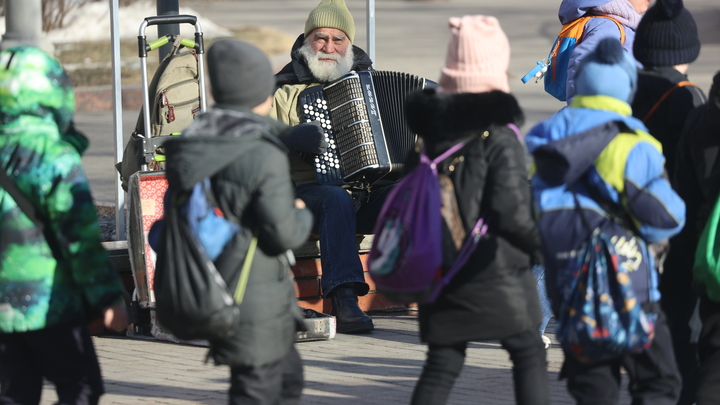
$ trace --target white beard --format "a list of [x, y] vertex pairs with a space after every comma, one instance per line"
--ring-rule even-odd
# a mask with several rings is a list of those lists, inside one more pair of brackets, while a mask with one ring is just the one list
[[[305, 43], [299, 50], [300, 54], [304, 57], [312, 74], [319, 82], [324, 83], [333, 81], [350, 72], [352, 68], [354, 60], [354, 54], [352, 45], [349, 46], [344, 55], [340, 55], [336, 53], [329, 54], [322, 51], [315, 51], [310, 44]], [[320, 58], [327, 59], [332, 59], [336, 62], [329, 62], [321, 61]]]

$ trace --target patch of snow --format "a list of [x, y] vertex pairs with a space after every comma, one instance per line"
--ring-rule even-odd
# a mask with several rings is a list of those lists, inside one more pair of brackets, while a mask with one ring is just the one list
[[[111, 37], [110, 2], [93, 2], [74, 9], [66, 16], [65, 28], [54, 30], [46, 34], [46, 39], [53, 43], [92, 41], [109, 41]], [[138, 35], [140, 26], [145, 17], [157, 15], [155, 1], [141, 1], [118, 9], [118, 23], [120, 39], [136, 39]], [[214, 38], [234, 35], [231, 31], [216, 24], [200, 15], [193, 9], [180, 6], [178, 14], [189, 14], [197, 17], [205, 38]], [[180, 34], [191, 39], [195, 31], [194, 25], [186, 24], [180, 24]], [[152, 41], [157, 38], [157, 26], [150, 26], [145, 31], [148, 41]], [[5, 32], [5, 20], [3, 17], [0, 21], [0, 32]]]

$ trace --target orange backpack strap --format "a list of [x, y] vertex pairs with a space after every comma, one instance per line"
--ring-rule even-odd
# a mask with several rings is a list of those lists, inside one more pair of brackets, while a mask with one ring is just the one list
[[623, 46], [626, 38], [624, 26], [617, 20], [611, 17], [607, 16], [594, 16], [596, 17], [600, 17], [608, 19], [613, 21], [617, 26], [620, 32], [620, 42]]
[[626, 38], [624, 26], [617, 19], [607, 16], [599, 16], [586, 16], [580, 17], [564, 25], [558, 35], [558, 37], [573, 37], [579, 40], [582, 36], [587, 22], [592, 18], [598, 17], [608, 19], [614, 22], [617, 26], [620, 32], [620, 41], [623, 46]]
[[[549, 61], [554, 61], [558, 58], [559, 49], [562, 44], [561, 38], [575, 38], [579, 41], [582, 36], [586, 23], [592, 17], [586, 16], [575, 19], [562, 26], [561, 31], [557, 34], [557, 39], [549, 57]], [[552, 79], [553, 83], [557, 81], [557, 63], [552, 63], [551, 69]]]
[[[585, 26], [591, 18], [599, 17], [611, 20], [616, 24], [620, 32], [620, 41], [623, 45], [625, 41], [625, 33], [624, 26], [617, 20], [608, 16], [583, 16], [571, 21], [563, 26], [557, 37], [560, 38], [576, 38], [579, 43], [584, 33]], [[553, 60], [557, 57], [561, 43], [561, 41], [557, 40], [554, 47], [551, 52], [549, 59]], [[552, 80], [557, 82], [557, 64], [553, 64], [552, 69]]]
[[674, 91], [679, 88], [684, 86], [691, 85], [697, 87], [695, 84], [689, 81], [681, 81], [670, 88], [662, 95], [643, 119], [642, 122], [645, 123], [655, 112], [667, 97]]

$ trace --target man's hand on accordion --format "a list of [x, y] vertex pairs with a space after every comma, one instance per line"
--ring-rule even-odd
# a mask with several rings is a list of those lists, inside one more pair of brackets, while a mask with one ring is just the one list
[[282, 140], [290, 150], [302, 153], [308, 153], [316, 155], [326, 153], [328, 145], [325, 139], [325, 135], [322, 129], [321, 123], [317, 121], [304, 123], [291, 127], [290, 131]]

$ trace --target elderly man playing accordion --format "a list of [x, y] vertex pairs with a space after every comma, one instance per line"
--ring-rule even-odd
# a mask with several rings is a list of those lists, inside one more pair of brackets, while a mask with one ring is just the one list
[[358, 297], [368, 293], [369, 287], [365, 281], [356, 243], [356, 233], [371, 233], [385, 197], [390, 186], [376, 187], [360, 193], [335, 185], [318, 184], [315, 168], [307, 159], [326, 152], [328, 144], [318, 122], [302, 122], [299, 106], [300, 93], [310, 87], [335, 81], [351, 71], [364, 71], [373, 70], [371, 59], [363, 50], [353, 45], [355, 26], [353, 18], [343, 0], [323, 0], [307, 17], [304, 33], [299, 36], [291, 51], [291, 61], [276, 75], [277, 85], [270, 116], [293, 127], [285, 141], [290, 150], [291, 174], [296, 187], [296, 196], [302, 199], [313, 212], [315, 219], [313, 233], [319, 235], [322, 269], [322, 293], [332, 301], [332, 313], [337, 319], [337, 332], [342, 333], [367, 333], [374, 329], [373, 320], [361, 310], [358, 304]]

